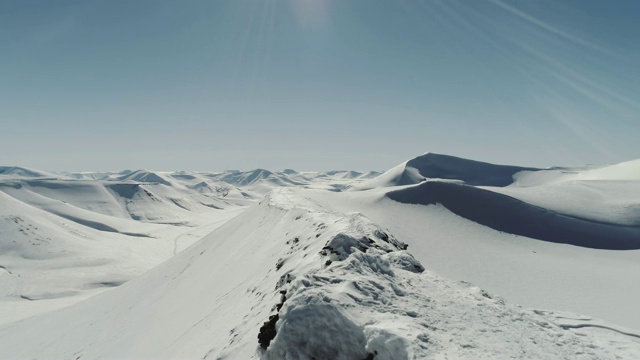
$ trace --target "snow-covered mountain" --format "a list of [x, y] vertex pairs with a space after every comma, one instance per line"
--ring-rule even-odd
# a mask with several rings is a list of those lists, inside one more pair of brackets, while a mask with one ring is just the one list
[[423, 155], [399, 164], [376, 178], [358, 185], [356, 188], [363, 190], [384, 187], [418, 184], [428, 178], [432, 179], [449, 180], [476, 186], [506, 186], [513, 183], [515, 174], [524, 171], [535, 171], [540, 169], [503, 165], [498, 165], [451, 156], [433, 153], [427, 153]]
[[[367, 191], [353, 192], [336, 198], [333, 202], [345, 201], [343, 208], [361, 212], [381, 225], [386, 226], [400, 238], [413, 246], [413, 254], [429, 268], [447, 277], [466, 280], [525, 306], [573, 311], [592, 315], [634, 328], [640, 328], [640, 313], [634, 310], [640, 295], [640, 288], [628, 285], [640, 282], [640, 237], [639, 228], [640, 182], [637, 175], [640, 164], [637, 160], [610, 166], [574, 168], [527, 169], [514, 173], [508, 186], [474, 186], [465, 180], [465, 175], [456, 180], [438, 174], [435, 178], [423, 177], [415, 184], [382, 186]], [[441, 163], [451, 157], [434, 154], [427, 154], [393, 168], [372, 181], [388, 178], [410, 163], [424, 163], [431, 158], [442, 169]], [[456, 170], [464, 175], [468, 169], [463, 168]], [[356, 187], [370, 188], [366, 182]], [[462, 162], [454, 158], [456, 165]]]
[[5, 177], [11, 177], [34, 178], [56, 178], [59, 176], [43, 171], [29, 168], [13, 166], [0, 166], [0, 176]]
[[491, 164], [436, 154], [427, 154], [404, 163], [375, 178], [378, 173], [270, 171], [172, 172], [79, 173], [44, 179], [14, 174], [0, 175], [0, 287], [1, 291], [0, 358], [35, 359], [407, 359], [495, 359], [518, 358], [553, 359], [635, 359], [640, 357], [640, 318], [636, 309], [640, 294], [640, 245], [638, 217], [640, 205], [640, 161], [604, 167], [539, 169]]
[[286, 186], [299, 186], [332, 189], [339, 187], [346, 188], [357, 181], [371, 177], [372, 173], [351, 172], [346, 180], [347, 171], [327, 173], [272, 173], [262, 170], [247, 172], [231, 171], [216, 173], [141, 171], [65, 173], [58, 175], [37, 170], [17, 167], [0, 167], [0, 302], [9, 305], [0, 307], [0, 323], [13, 321], [41, 311], [72, 303], [96, 293], [128, 281], [171, 257], [263, 197], [267, 193], [275, 188]]

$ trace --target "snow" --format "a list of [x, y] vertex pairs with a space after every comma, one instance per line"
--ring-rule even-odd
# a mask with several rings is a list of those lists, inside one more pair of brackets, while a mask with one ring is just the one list
[[517, 304], [539, 309], [563, 310], [590, 315], [632, 328], [640, 329], [640, 314], [635, 310], [640, 299], [640, 288], [630, 285], [640, 283], [640, 251], [623, 251], [601, 250], [554, 243], [498, 232], [453, 214], [441, 205], [428, 205], [402, 204], [385, 197], [382, 190], [378, 195], [363, 193], [350, 193], [327, 195], [317, 195], [341, 211], [358, 211], [408, 244], [410, 252], [428, 269], [447, 278], [468, 281]]
[[627, 226], [640, 226], [640, 194], [638, 181], [620, 180], [568, 180], [566, 181], [556, 181], [536, 186], [520, 186], [516, 185], [500, 188], [492, 188], [488, 190], [516, 198], [533, 205], [566, 215], [596, 222]]
[[615, 165], [601, 167], [569, 168], [558, 168], [535, 172], [526, 171], [516, 174], [514, 183], [510, 186], [499, 188], [486, 188], [492, 191], [508, 195], [534, 205], [567, 215], [593, 221], [626, 226], [640, 226], [640, 161], [635, 160]]
[[526, 203], [515, 198], [491, 191], [471, 186], [448, 182], [426, 181], [419, 185], [389, 192], [387, 196], [393, 200], [400, 202], [427, 205], [441, 204], [452, 212], [472, 221], [502, 232], [553, 242], [570, 244], [598, 249], [629, 250], [640, 249], [640, 227], [622, 226], [614, 224], [605, 224], [573, 217]]
[[169, 186], [173, 186], [170, 180], [167, 179], [163, 176], [157, 173], [147, 170], [140, 170], [133, 172], [117, 178], [117, 180], [124, 181], [132, 181], [141, 182], [156, 183], [165, 185]]
[[364, 183], [356, 188], [361, 189], [368, 189], [393, 186], [416, 184], [426, 179], [443, 179], [460, 181], [470, 185], [483, 186], [505, 186], [512, 183], [516, 174], [523, 171], [534, 171], [539, 170], [533, 168], [493, 164], [434, 153], [427, 153], [403, 163], [389, 170], [376, 179]]
[[[167, 198], [150, 200], [139, 184], [60, 179], [36, 180], [13, 176], [0, 180], [0, 265], [2, 269], [0, 280], [0, 323], [12, 322], [46, 310], [69, 305], [123, 283], [161, 263], [237, 214], [242, 208], [227, 205], [228, 210], [224, 212], [201, 204], [189, 211], [177, 206]], [[180, 196], [185, 203], [205, 201], [217, 203], [217, 199], [204, 199], [171, 193], [172, 196]], [[137, 189], [122, 196], [112, 189]]]
[[[638, 202], [634, 171], [636, 162], [619, 166], [543, 170], [490, 164], [430, 153], [400, 165], [375, 179], [376, 173], [341, 171], [320, 172], [282, 171], [167, 172], [79, 173], [43, 179], [14, 175], [0, 176], [0, 358], [59, 359], [461, 359], [529, 358], [544, 359], [640, 359], [640, 319], [637, 312], [640, 250], [616, 250], [612, 244], [635, 244], [632, 237], [620, 241], [624, 229], [634, 234], [638, 225], [633, 219]], [[560, 240], [556, 241], [483, 222], [483, 211], [515, 217], [512, 222], [536, 221]], [[593, 246], [587, 235], [595, 236], [604, 227], [611, 237], [605, 246]], [[583, 208], [593, 200], [601, 208], [597, 212]], [[583, 231], [585, 236], [576, 237], [571, 231]]]
[[[242, 358], [291, 359], [308, 358], [343, 359], [364, 358], [373, 353], [376, 359], [445, 358], [503, 358], [526, 355], [535, 358], [614, 359], [607, 347], [612, 340], [628, 354], [638, 354], [640, 345], [617, 332], [607, 333], [598, 347], [587, 330], [580, 335], [553, 323], [550, 317], [513, 306], [469, 284], [447, 280], [415, 266], [417, 262], [393, 235], [360, 214], [345, 214], [324, 206], [301, 190], [282, 190], [271, 193], [262, 203], [247, 210], [190, 248], [149, 272], [120, 286], [65, 309], [30, 318], [0, 329], [0, 336], [7, 345], [0, 348], [0, 357], [41, 358]], [[279, 313], [275, 337], [265, 352], [257, 347], [257, 335], [260, 327], [275, 312]], [[335, 246], [340, 256], [321, 255], [322, 248]], [[282, 301], [282, 290], [286, 299], [278, 312], [274, 307]], [[326, 258], [335, 260], [327, 265]]]
[[42, 178], [46, 177], [51, 178], [55, 178], [60, 177], [53, 174], [40, 170], [22, 167], [12, 166], [0, 166], [0, 177], [4, 177], [17, 178], [15, 177], [24, 178]]
[[579, 179], [586, 180], [640, 180], [640, 159], [617, 164], [593, 169], [582, 172], [578, 177]]

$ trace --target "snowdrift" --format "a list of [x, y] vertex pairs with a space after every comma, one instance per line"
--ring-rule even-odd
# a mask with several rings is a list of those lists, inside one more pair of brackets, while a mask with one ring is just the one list
[[390, 192], [386, 195], [393, 200], [404, 203], [428, 205], [441, 204], [452, 212], [467, 219], [500, 231], [546, 241], [569, 244], [597, 249], [622, 250], [640, 249], [640, 226], [622, 226], [595, 222], [559, 214], [549, 210], [528, 204], [515, 198], [475, 187], [448, 182], [428, 181], [416, 186]]

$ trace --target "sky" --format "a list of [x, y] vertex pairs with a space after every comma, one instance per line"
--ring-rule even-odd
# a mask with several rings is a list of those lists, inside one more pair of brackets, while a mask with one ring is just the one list
[[429, 151], [496, 163], [541, 166], [615, 163], [640, 158], [640, 1], [589, 0], [476, 0], [392, 0], [78, 0], [0, 1], [0, 165], [22, 166], [54, 171], [111, 170], [133, 169], [176, 170], [270, 169], [325, 170], [333, 169], [382, 170]]

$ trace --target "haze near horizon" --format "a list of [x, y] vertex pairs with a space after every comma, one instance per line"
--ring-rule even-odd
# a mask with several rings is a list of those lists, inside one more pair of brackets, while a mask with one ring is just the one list
[[0, 125], [0, 165], [15, 165], [55, 171], [150, 169], [167, 170], [278, 169], [317, 170], [326, 169], [382, 170], [428, 151], [498, 163], [537, 166], [615, 163], [638, 158], [640, 73], [639, 2], [570, 1], [435, 1], [235, 0], [193, 2], [113, 1], [4, 2], [0, 7], [0, 79]]

